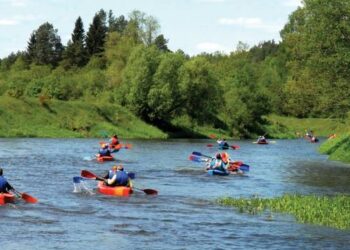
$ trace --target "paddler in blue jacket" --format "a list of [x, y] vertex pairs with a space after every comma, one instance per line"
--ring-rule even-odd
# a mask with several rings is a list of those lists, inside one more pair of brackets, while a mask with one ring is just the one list
[[14, 189], [8, 182], [4, 176], [3, 178], [3, 170], [4, 169], [0, 168], [0, 193], [7, 193], [11, 190], [15, 190]]
[[225, 163], [222, 160], [221, 154], [219, 153], [217, 153], [215, 157], [216, 158], [213, 158], [209, 165], [209, 168], [207, 169], [218, 170], [223, 172], [227, 172], [227, 171], [225, 167]]
[[99, 152], [99, 156], [111, 156], [111, 153], [109, 149], [107, 144], [102, 144], [100, 149]]
[[124, 186], [131, 187], [132, 189], [132, 184], [131, 180], [126, 171], [124, 171], [124, 169], [122, 165], [117, 165], [119, 166], [113, 166], [112, 168], [105, 177], [105, 182], [107, 186]]

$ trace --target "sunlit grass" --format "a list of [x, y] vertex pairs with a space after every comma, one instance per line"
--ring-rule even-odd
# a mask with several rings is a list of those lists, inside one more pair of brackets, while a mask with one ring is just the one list
[[217, 202], [222, 205], [236, 207], [241, 212], [246, 212], [252, 214], [256, 214], [267, 211], [292, 214], [296, 218], [298, 222], [307, 223], [331, 227], [339, 229], [350, 229], [350, 196], [346, 195], [326, 196], [321, 197], [312, 195], [302, 195], [286, 194], [281, 197], [273, 198], [261, 198], [257, 197], [251, 198], [231, 198], [227, 197], [218, 199]]

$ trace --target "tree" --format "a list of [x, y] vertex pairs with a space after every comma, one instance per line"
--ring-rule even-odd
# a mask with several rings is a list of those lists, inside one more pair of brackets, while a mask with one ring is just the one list
[[165, 53], [161, 55], [159, 65], [153, 77], [153, 81], [154, 83], [151, 87], [147, 97], [148, 101], [148, 105], [150, 108], [149, 117], [153, 120], [169, 121], [181, 112], [182, 103], [183, 99], [179, 90], [179, 77], [180, 69], [186, 60], [183, 54], [177, 53]]
[[132, 21], [136, 24], [138, 28], [139, 36], [145, 45], [150, 46], [154, 41], [157, 36], [158, 32], [159, 32], [160, 26], [158, 22], [154, 17], [150, 16], [148, 16], [143, 12], [136, 10], [129, 15], [130, 21]]
[[71, 39], [72, 40], [68, 41], [67, 47], [63, 56], [65, 60], [65, 65], [69, 67], [76, 66], [80, 67], [84, 66], [87, 62], [88, 57], [86, 48], [85, 43], [85, 36], [84, 32], [83, 23], [81, 17], [78, 17], [78, 18], [75, 23], [75, 27], [72, 34]]
[[34, 63], [41, 65], [47, 64], [51, 64], [53, 66], [57, 66], [62, 57], [62, 55], [64, 48], [61, 42], [61, 40], [57, 33], [57, 29], [54, 29], [53, 25], [47, 22], [43, 24], [32, 34], [28, 45], [27, 52], [28, 55], [32, 55], [32, 59]]
[[91, 56], [95, 54], [101, 54], [104, 50], [104, 45], [106, 37], [107, 32], [106, 19], [106, 14], [104, 10], [100, 10], [99, 12], [95, 14], [92, 24], [91, 24], [87, 33], [86, 41], [87, 51], [88, 49], [89, 56]]
[[158, 49], [165, 52], [169, 52], [170, 51], [167, 46], [168, 41], [169, 40], [165, 39], [163, 34], [160, 35], [155, 38], [154, 43]]
[[148, 97], [150, 90], [154, 84], [153, 77], [157, 69], [159, 62], [159, 51], [154, 46], [148, 47], [144, 47], [142, 44], [133, 50], [129, 58], [127, 65], [123, 72], [123, 83], [120, 90], [119, 94], [119, 98], [122, 104], [126, 104], [134, 113], [146, 121], [150, 120], [149, 114], [151, 109], [148, 104]]
[[117, 18], [114, 17], [112, 10], [110, 10], [108, 16], [108, 32], [117, 32], [121, 34], [122, 34], [126, 27], [128, 23], [128, 22], [123, 15], [122, 15]]
[[203, 57], [195, 57], [184, 64], [181, 69], [180, 74], [180, 88], [181, 94], [184, 98], [183, 107], [186, 107], [186, 111], [189, 116], [195, 120], [201, 123], [206, 122], [213, 114], [217, 114], [221, 98], [219, 94], [221, 91], [216, 78], [211, 70], [211, 66], [207, 60]]

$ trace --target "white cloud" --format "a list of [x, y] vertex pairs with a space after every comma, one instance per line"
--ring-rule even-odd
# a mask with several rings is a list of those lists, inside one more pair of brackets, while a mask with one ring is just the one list
[[17, 25], [18, 23], [18, 21], [13, 19], [0, 19], [0, 26], [4, 26]]
[[8, 3], [9, 1], [11, 5], [15, 7], [25, 7], [27, 4], [28, 0], [8, 0]]
[[196, 0], [197, 2], [208, 3], [222, 3], [226, 1], [227, 0]]
[[284, 0], [283, 4], [286, 6], [291, 7], [297, 7], [302, 6], [302, 1], [300, 0]]
[[211, 42], [201, 42], [203, 43], [198, 43], [196, 46], [197, 51], [202, 52], [206, 52], [210, 53], [218, 51], [227, 53], [228, 51], [229, 53], [230, 49], [220, 44]]
[[218, 22], [223, 25], [230, 25], [241, 26], [248, 29], [259, 29], [264, 30], [268, 32], [274, 33], [279, 31], [283, 25], [273, 24], [267, 24], [263, 22], [260, 18], [250, 18], [241, 17], [237, 18], [219, 18]]

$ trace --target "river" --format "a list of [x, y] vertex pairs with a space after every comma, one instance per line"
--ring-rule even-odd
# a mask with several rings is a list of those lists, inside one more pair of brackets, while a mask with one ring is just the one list
[[[291, 215], [273, 214], [272, 218], [266, 214], [254, 215], [239, 213], [236, 209], [218, 206], [214, 200], [221, 196], [242, 197], [250, 197], [256, 195], [263, 197], [279, 196], [285, 193], [320, 194], [350, 193], [350, 165], [328, 161], [327, 156], [321, 155], [316, 151], [319, 144], [311, 144], [304, 140], [277, 140], [274, 144], [264, 145], [254, 144], [250, 141], [229, 141], [229, 143], [240, 145], [240, 150], [228, 150], [233, 159], [242, 161], [250, 166], [250, 172], [245, 176], [209, 176], [204, 172], [202, 164], [189, 161], [188, 157], [193, 150], [214, 156], [217, 150], [205, 146], [213, 140], [132, 140], [124, 141], [133, 144], [132, 149], [122, 149], [114, 155], [126, 170], [137, 173], [134, 183], [137, 188], [150, 188], [158, 190], [159, 196], [148, 196], [141, 192], [136, 192], [129, 198], [108, 197], [98, 194], [74, 193], [72, 178], [79, 175], [82, 168], [101, 175], [113, 165], [113, 163], [99, 163], [90, 159], [98, 150], [100, 139], [0, 139], [0, 165], [4, 170], [4, 175], [18, 191], [25, 192], [39, 199], [39, 203], [31, 204], [20, 201], [15, 204], [0, 207], [1, 226], [0, 249], [132, 249], [329, 249], [347, 249], [350, 238], [350, 231], [343, 231], [321, 226], [297, 223]], [[92, 189], [96, 186], [96, 181], [88, 180], [84, 182]]]

